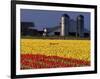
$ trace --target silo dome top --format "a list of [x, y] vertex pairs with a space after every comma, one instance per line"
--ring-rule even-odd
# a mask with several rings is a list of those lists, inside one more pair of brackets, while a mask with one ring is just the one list
[[62, 17], [66, 17], [69, 18], [69, 15], [65, 14], [63, 14]]
[[84, 17], [83, 15], [80, 15], [76, 18], [81, 19], [85, 18]]

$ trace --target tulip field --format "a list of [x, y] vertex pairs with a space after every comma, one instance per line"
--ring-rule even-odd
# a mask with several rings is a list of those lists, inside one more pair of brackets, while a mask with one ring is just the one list
[[21, 69], [32, 69], [47, 68], [51, 68], [68, 67], [75, 67], [90, 66], [90, 40], [69, 40], [57, 39], [59, 40], [55, 39], [52, 40], [48, 39], [21, 39], [21, 44], [20, 42], [21, 50]]

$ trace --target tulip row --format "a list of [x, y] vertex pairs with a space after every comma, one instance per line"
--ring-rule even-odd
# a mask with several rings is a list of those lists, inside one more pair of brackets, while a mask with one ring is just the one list
[[70, 58], [66, 58], [54, 56], [48, 56], [36, 54], [35, 55], [31, 54], [21, 54], [21, 69], [30, 69], [45, 68], [58, 68], [63, 67], [61, 68], [66, 67], [75, 67], [86, 66], [90, 66], [90, 61], [79, 60]]

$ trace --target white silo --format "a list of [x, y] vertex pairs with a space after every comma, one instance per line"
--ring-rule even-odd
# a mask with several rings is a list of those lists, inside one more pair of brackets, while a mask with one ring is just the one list
[[84, 16], [83, 15], [79, 15], [77, 18], [77, 36], [82, 37], [84, 37]]
[[69, 32], [69, 16], [67, 14], [63, 14], [61, 18], [61, 30], [60, 35], [63, 36], [68, 36]]
[[47, 28], [44, 28], [43, 30], [44, 32], [43, 31], [43, 36], [47, 36]]

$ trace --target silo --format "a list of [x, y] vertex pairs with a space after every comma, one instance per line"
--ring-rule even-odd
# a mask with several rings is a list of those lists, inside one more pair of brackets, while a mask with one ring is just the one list
[[83, 37], [84, 37], [84, 16], [83, 15], [79, 15], [77, 18], [77, 25], [76, 32], [76, 36]]
[[67, 14], [63, 14], [61, 18], [61, 30], [60, 35], [63, 36], [68, 36], [69, 32], [69, 16]]
[[43, 31], [43, 36], [47, 36], [47, 28], [44, 28], [43, 30], [44, 32]]

